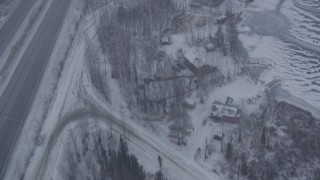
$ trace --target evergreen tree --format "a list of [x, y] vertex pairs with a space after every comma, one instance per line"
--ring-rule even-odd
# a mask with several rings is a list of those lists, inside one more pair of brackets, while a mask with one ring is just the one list
[[226, 152], [226, 157], [229, 161], [232, 157], [233, 151], [233, 148], [231, 143], [230, 141], [227, 145]]
[[162, 169], [162, 159], [160, 155], [158, 155], [158, 160], [161, 171]]
[[214, 42], [217, 48], [223, 48], [224, 42], [224, 36], [222, 31], [222, 27], [220, 26], [219, 25], [217, 32], [215, 33]]
[[244, 155], [242, 155], [241, 160], [241, 174], [245, 176], [249, 175], [248, 174], [248, 170], [249, 168], [247, 162], [247, 161]]
[[161, 171], [157, 171], [156, 174], [155, 179], [153, 180], [166, 180], [166, 179], [162, 172]]

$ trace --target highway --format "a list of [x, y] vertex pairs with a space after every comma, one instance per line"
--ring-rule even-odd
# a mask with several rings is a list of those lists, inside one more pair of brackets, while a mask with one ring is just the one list
[[22, 0], [11, 15], [10, 16], [0, 30], [0, 58], [3, 54], [3, 53], [11, 41], [21, 25], [25, 19], [30, 10], [34, 4], [37, 0]]
[[17, 138], [20, 134], [36, 92], [44, 70], [48, 61], [64, 20], [67, 11], [71, 0], [53, 0], [29, 45], [22, 57], [18, 66], [12, 76], [5, 90], [0, 98], [0, 142], [1, 146], [0, 153], [0, 179], [3, 179]]

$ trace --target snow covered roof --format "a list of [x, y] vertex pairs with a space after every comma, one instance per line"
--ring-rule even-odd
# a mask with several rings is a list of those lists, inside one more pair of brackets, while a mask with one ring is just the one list
[[224, 15], [223, 15], [219, 17], [218, 16], [217, 20], [223, 20], [227, 17]]
[[239, 117], [238, 108], [238, 107], [230, 105], [227, 105], [222, 103], [218, 101], [215, 101], [213, 104], [212, 110], [211, 112], [212, 116], [221, 117], [229, 117], [234, 118]]
[[161, 45], [162, 44], [168, 45], [171, 44], [171, 37], [169, 36], [166, 36], [162, 37], [160, 41], [161, 41]]
[[226, 20], [227, 19], [225, 15], [223, 15], [221, 16], [216, 19], [217, 23], [224, 23]]
[[251, 28], [247, 26], [243, 27], [240, 27], [236, 29], [238, 32], [242, 32], [246, 33], [246, 32], [250, 33], [251, 32]]

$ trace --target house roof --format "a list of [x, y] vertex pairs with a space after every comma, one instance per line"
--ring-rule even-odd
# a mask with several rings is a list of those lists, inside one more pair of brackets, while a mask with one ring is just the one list
[[222, 20], [226, 19], [226, 16], [224, 15], [221, 16], [216, 19], [218, 20]]
[[215, 101], [213, 104], [212, 110], [212, 114], [213, 116], [222, 117], [229, 117], [234, 118], [239, 117], [238, 108], [238, 107], [230, 105], [227, 105], [222, 103], [218, 101]]
[[167, 44], [171, 43], [171, 37], [169, 36], [166, 36], [162, 37], [160, 41], [162, 42], [160, 43], [169, 43]]

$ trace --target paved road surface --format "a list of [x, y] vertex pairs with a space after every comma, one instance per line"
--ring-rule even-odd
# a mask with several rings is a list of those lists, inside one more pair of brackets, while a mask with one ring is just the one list
[[10, 156], [15, 143], [16, 137], [19, 136], [25, 120], [31, 104], [33, 100], [34, 94], [37, 90], [39, 82], [41, 79], [43, 71], [50, 56], [51, 52], [61, 28], [62, 23], [70, 3], [70, 0], [54, 0], [51, 5], [32, 40], [21, 59], [19, 64], [3, 94], [0, 98], [0, 142], [1, 146], [0, 153], [0, 180], [4, 177]]
[[[0, 30], [0, 57], [2, 56], [4, 51], [7, 47], [18, 30], [20, 26], [23, 22], [25, 19], [31, 8], [37, 0], [22, 0], [14, 11], [11, 15], [7, 20]], [[2, 60], [2, 59], [0, 60], [1, 62]]]

